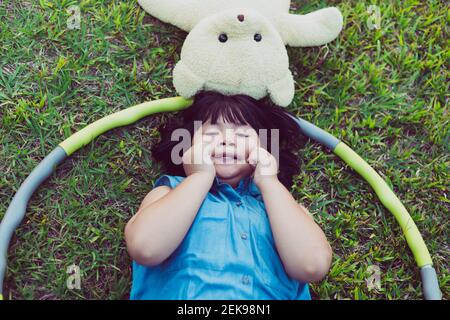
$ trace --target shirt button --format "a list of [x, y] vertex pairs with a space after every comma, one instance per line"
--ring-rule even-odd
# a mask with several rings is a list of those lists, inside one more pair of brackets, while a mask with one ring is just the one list
[[247, 237], [247, 233], [242, 233], [241, 236], [242, 239], [245, 240], [246, 240], [248, 236]]
[[246, 285], [247, 285], [251, 282], [250, 281], [249, 277], [245, 275], [245, 276], [242, 277], [242, 283]]
[[243, 204], [241, 203], [243, 202], [239, 201], [235, 204], [239, 207]]

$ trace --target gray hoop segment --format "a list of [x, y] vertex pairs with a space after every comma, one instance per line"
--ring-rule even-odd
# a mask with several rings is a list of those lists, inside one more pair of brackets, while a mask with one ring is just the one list
[[4, 276], [5, 274], [8, 248], [13, 233], [25, 216], [27, 205], [31, 197], [35, 191], [52, 173], [57, 166], [67, 157], [66, 153], [62, 148], [58, 146], [47, 156], [46, 156], [21, 185], [12, 200], [6, 212], [0, 225], [0, 294], [2, 293]]

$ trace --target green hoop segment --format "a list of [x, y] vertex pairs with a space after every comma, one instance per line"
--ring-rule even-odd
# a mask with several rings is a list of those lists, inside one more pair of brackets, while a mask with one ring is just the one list
[[416, 225], [403, 205], [386, 183], [372, 167], [368, 165], [365, 161], [348, 146], [345, 143], [341, 142], [335, 148], [334, 153], [337, 155], [367, 181], [372, 187], [382, 203], [395, 217], [402, 229], [408, 244], [415, 258], [417, 265], [421, 267], [432, 264], [432, 259], [420, 233]]
[[88, 144], [98, 136], [114, 128], [131, 124], [141, 119], [146, 116], [156, 113], [165, 112], [172, 112], [182, 110], [192, 105], [193, 100], [180, 97], [175, 97], [173, 98], [169, 98], [147, 102], [128, 108], [107, 116], [94, 122], [71, 136], [59, 144], [66, 152], [68, 157], [69, 156], [79, 149]]

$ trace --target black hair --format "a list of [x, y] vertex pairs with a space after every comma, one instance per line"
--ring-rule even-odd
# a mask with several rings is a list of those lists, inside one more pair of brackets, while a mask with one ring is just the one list
[[283, 185], [289, 190], [292, 186], [294, 176], [299, 175], [301, 164], [298, 152], [306, 143], [307, 137], [302, 134], [295, 120], [290, 117], [285, 109], [272, 103], [268, 97], [258, 100], [246, 95], [233, 95], [229, 96], [211, 91], [202, 91], [195, 96], [191, 106], [170, 118], [166, 124], [162, 124], [158, 129], [162, 139], [151, 148], [152, 155], [156, 161], [162, 164], [166, 173], [172, 175], [185, 176], [183, 164], [174, 164], [171, 158], [172, 148], [180, 142], [171, 140], [172, 132], [176, 129], [183, 128], [188, 130], [192, 137], [194, 133], [194, 121], [201, 121], [202, 124], [209, 120], [214, 125], [221, 115], [224, 121], [240, 125], [250, 125], [257, 133], [261, 129], [266, 129], [269, 134], [266, 149], [271, 153], [270, 129], [279, 129], [279, 169], [278, 178]]

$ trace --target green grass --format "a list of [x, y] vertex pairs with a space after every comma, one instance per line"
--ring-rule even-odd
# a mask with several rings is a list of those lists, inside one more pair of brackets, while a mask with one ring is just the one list
[[[347, 143], [386, 179], [409, 211], [422, 234], [434, 260], [444, 298], [449, 299], [449, 165], [449, 43], [447, 39], [450, 14], [443, 1], [318, 1], [298, 2], [292, 7], [302, 14], [329, 5], [338, 5], [345, 17], [345, 27], [340, 37], [325, 48], [288, 48], [292, 70], [296, 80], [296, 97], [288, 109], [327, 130]], [[150, 17], [133, 1], [23, 1], [3, 0], [0, 8], [0, 219], [20, 185], [36, 165], [62, 140], [96, 119], [141, 102], [176, 95], [172, 85], [171, 71], [179, 55], [186, 33]], [[157, 125], [172, 115], [155, 115], [130, 126], [108, 132], [64, 162], [31, 199], [26, 217], [12, 239], [5, 288], [6, 299], [115, 299], [128, 297], [131, 280], [130, 262], [123, 239], [123, 228], [161, 171], [152, 161], [149, 149], [158, 139]], [[323, 299], [421, 299], [422, 295], [419, 273], [401, 231], [392, 215], [382, 206], [368, 185], [341, 161], [321, 147], [310, 143], [302, 153], [305, 164], [293, 190], [294, 196], [308, 207], [329, 238], [334, 250], [333, 267], [325, 280], [312, 286], [313, 297]], [[69, 16], [66, 10], [72, 3], [81, 5], [81, 29], [69, 30], [65, 24]], [[81, 290], [68, 290], [66, 268], [75, 263], [81, 268]], [[365, 282], [370, 264], [381, 268], [381, 291], [369, 290]], [[366, 25], [369, 4], [377, 4], [381, 10], [381, 30], [370, 30]]]

